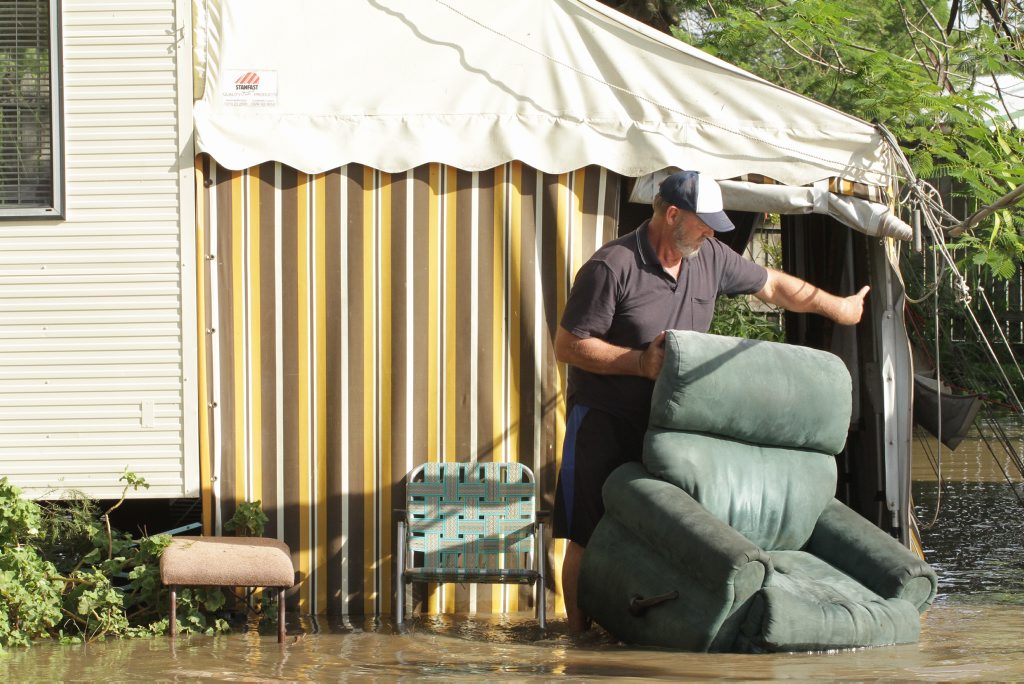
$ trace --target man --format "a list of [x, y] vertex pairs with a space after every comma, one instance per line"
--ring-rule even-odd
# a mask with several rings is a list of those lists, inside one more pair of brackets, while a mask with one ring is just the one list
[[836, 297], [800, 279], [746, 260], [712, 236], [735, 228], [723, 210], [721, 193], [716, 180], [695, 171], [680, 171], [665, 178], [653, 203], [654, 215], [633, 232], [602, 246], [577, 274], [555, 341], [556, 360], [570, 364], [567, 390], [569, 406], [561, 469], [556, 493], [554, 537], [569, 539], [562, 573], [563, 589], [571, 633], [586, 630], [587, 620], [577, 606], [577, 579], [584, 549], [603, 511], [600, 488], [612, 470], [630, 460], [640, 461], [654, 383], [664, 361], [664, 331], [676, 329], [708, 331], [717, 294], [753, 294], [765, 302], [793, 311], [819, 313], [843, 325], [855, 325], [861, 317], [868, 286], [848, 297]]

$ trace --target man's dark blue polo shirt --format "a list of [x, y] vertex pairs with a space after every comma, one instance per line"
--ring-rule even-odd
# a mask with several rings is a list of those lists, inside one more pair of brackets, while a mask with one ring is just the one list
[[[645, 347], [663, 330], [690, 330], [706, 332], [710, 326], [717, 294], [748, 294], [760, 291], [767, 281], [767, 269], [744, 258], [714, 238], [706, 238], [695, 257], [683, 260], [678, 281], [666, 272], [648, 240], [649, 220], [634, 231], [603, 246], [586, 262], [576, 275], [561, 322], [562, 327], [579, 338], [598, 338], [614, 345], [636, 349]], [[570, 402], [596, 408], [627, 419], [641, 431], [646, 430], [654, 382], [641, 377], [596, 374], [571, 366], [568, 375], [568, 397]]]

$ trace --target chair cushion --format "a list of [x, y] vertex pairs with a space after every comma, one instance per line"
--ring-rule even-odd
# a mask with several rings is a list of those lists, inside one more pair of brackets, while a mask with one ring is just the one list
[[651, 427], [707, 433], [763, 445], [813, 450], [836, 455], [845, 445], [851, 415], [852, 387], [849, 372], [839, 357], [827, 352], [793, 345], [704, 334], [690, 331], [670, 331], [666, 337], [664, 366], [655, 384], [650, 419]]
[[908, 601], [898, 598], [884, 599], [851, 578], [815, 556], [800, 551], [777, 551], [770, 554], [774, 570], [755, 599], [741, 627], [737, 646], [745, 650], [818, 650], [847, 647], [876, 646], [915, 642], [919, 638], [920, 621], [917, 609]]
[[810, 537], [819, 516], [834, 497], [837, 478], [835, 459], [831, 455], [815, 452], [753, 445], [703, 434], [671, 431], [651, 428], [647, 432], [643, 457], [644, 465], [651, 474], [684, 490], [716, 517], [765, 550], [801, 548]]

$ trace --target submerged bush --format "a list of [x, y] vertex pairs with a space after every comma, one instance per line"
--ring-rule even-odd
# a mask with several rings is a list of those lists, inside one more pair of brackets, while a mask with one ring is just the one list
[[[94, 501], [82, 497], [59, 501], [36, 502], [22, 498], [20, 490], [5, 478], [0, 478], [0, 648], [30, 644], [33, 639], [48, 637], [74, 642], [116, 637], [153, 635], [165, 632], [168, 626], [168, 590], [160, 582], [158, 559], [172, 538], [166, 534], [137, 538], [110, 528], [108, 514], [122, 503], [129, 487], [149, 487], [142, 479], [128, 472], [121, 478], [126, 484], [120, 500], [102, 514]], [[225, 606], [225, 594], [215, 587], [180, 592], [177, 613], [179, 631], [210, 634], [228, 630], [228, 623], [215, 615]]]
[[0, 547], [0, 597], [3, 607], [0, 611], [0, 646], [28, 645], [32, 639], [48, 635], [61, 619], [61, 583], [53, 578], [56, 574], [55, 566], [40, 558], [33, 548], [26, 546]]

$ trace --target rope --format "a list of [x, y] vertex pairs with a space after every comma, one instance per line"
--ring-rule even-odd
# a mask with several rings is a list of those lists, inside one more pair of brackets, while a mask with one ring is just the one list
[[[897, 152], [897, 160], [910, 180], [907, 186], [911, 198], [922, 212], [922, 224], [927, 227], [931, 235], [933, 246], [933, 255], [937, 253], [941, 258], [943, 276], [948, 271], [951, 275], [956, 301], [963, 305], [992, 362], [998, 369], [1003, 381], [1004, 387], [1014, 400], [1014, 410], [1024, 414], [1020, 400], [1008, 378], [989, 339], [970, 306], [971, 300], [970, 289], [965, 278], [958, 268], [945, 242], [944, 236], [948, 231], [944, 226], [955, 226], [961, 222], [942, 206], [941, 197], [933, 187], [916, 177], [908, 161], [885, 126], [877, 125]], [[936, 297], [935, 315], [938, 319], [937, 294], [940, 281], [938, 267], [933, 259], [934, 280], [932, 289], [918, 300], [907, 295], [910, 301], [920, 303], [930, 294]], [[998, 328], [998, 321], [983, 292], [979, 289]], [[1003, 341], [1009, 355], [1013, 359], [1013, 350], [1004, 335]]]
[[[1011, 408], [1019, 413], [1023, 412], [1021, 402], [1000, 361], [996, 351], [971, 306], [971, 292], [965, 277], [958, 268], [945, 242], [945, 235], [962, 222], [944, 208], [939, 192], [929, 184], [917, 178], [891, 133], [884, 126], [878, 125], [879, 129], [895, 151], [897, 160], [909, 180], [901, 196], [901, 201], [920, 211], [923, 225], [929, 231], [932, 244], [932, 282], [917, 299], [906, 293], [907, 301], [920, 304], [930, 297], [934, 298], [933, 314], [935, 321], [935, 356], [936, 380], [939, 388], [937, 457], [933, 460], [929, 450], [927, 455], [936, 473], [938, 484], [938, 492], [935, 511], [932, 520], [924, 529], [931, 528], [937, 521], [941, 508], [943, 487], [941, 465], [942, 458], [941, 379], [939, 311], [939, 290], [944, 279], [949, 274], [955, 300], [965, 309], [989, 359], [998, 371], [1004, 388], [1013, 401]], [[1024, 477], [1024, 461], [1016, 451], [999, 422], [991, 415], [987, 400], [985, 404], [986, 419], [992, 428], [996, 438], [1019, 472]], [[979, 285], [977, 289], [1002, 339], [1003, 344], [1023, 381], [1024, 373], [1017, 362], [1010, 344], [983, 289]], [[978, 431], [1019, 502], [1024, 502], [977, 420]]]
[[[934, 355], [937, 399], [937, 459], [937, 494], [935, 510], [931, 521], [927, 524], [922, 526], [922, 529], [929, 530], [936, 524], [941, 510], [943, 489], [942, 484], [942, 457], [943, 453], [942, 432], [942, 393], [941, 370], [941, 341], [939, 321], [939, 301], [938, 286], [934, 291], [934, 329], [935, 351]], [[938, 271], [938, 256], [933, 250], [933, 270]]]
[[1018, 490], [1010, 478], [1009, 474], [1003, 466], [996, 455], [995, 452], [984, 433], [978, 425], [979, 433], [982, 439], [1003, 475], [1009, 487], [1021, 505], [1024, 506], [1024, 499], [1022, 499]]
[[1018, 397], [993, 348], [982, 328], [979, 321], [970, 307], [964, 307], [971, 319], [989, 354], [1003, 381], [1004, 387], [1009, 393], [1013, 397], [1014, 403], [1012, 407], [1017, 413], [1024, 414], [1019, 397]]
[[941, 488], [942, 482], [938, 471], [936, 462], [932, 453], [929, 442], [918, 432], [917, 439], [923, 450], [935, 475]]
[[996, 327], [1006, 348], [1011, 351], [1010, 357], [1023, 383], [1024, 381], [1024, 372], [1021, 368], [1012, 352], [1012, 348], [1004, 332], [1002, 327], [999, 323], [998, 319], [981, 285], [978, 285], [977, 289], [981, 296], [993, 321], [997, 323]]
[[1021, 476], [1024, 477], [1024, 464], [1005, 431], [1000, 423], [993, 417], [989, 411], [986, 411], [986, 418], [989, 422], [997, 439], [1000, 443]]

